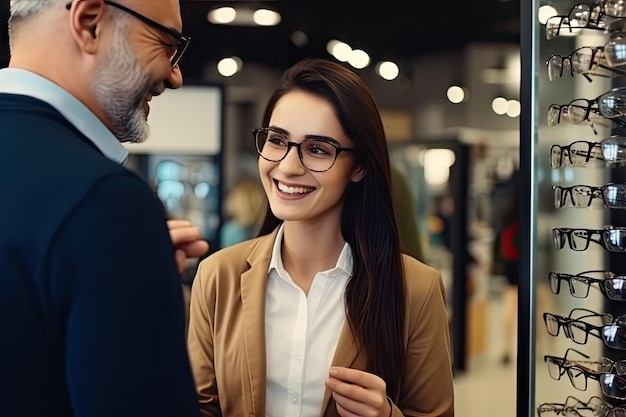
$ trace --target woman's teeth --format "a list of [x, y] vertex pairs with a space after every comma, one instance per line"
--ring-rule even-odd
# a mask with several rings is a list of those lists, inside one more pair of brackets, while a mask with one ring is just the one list
[[290, 187], [283, 184], [279, 182], [277, 185], [279, 190], [284, 193], [289, 194], [304, 194], [313, 191], [313, 188], [303, 187]]

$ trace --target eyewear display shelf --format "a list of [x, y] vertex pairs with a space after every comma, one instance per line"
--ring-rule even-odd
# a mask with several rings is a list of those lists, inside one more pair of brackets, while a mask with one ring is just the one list
[[[522, 226], [520, 240], [522, 261], [519, 294], [517, 416], [626, 417], [626, 242], [626, 75], [626, 0], [610, 0], [594, 3], [532, 0], [532, 6], [522, 5], [522, 56], [520, 170], [522, 180], [520, 218]], [[552, 6], [558, 15], [540, 21], [543, 6]]]

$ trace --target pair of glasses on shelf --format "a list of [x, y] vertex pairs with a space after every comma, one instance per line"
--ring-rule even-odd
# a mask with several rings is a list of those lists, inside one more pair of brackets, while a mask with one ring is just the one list
[[593, 122], [600, 125], [606, 125], [610, 120], [623, 127], [626, 126], [626, 97], [626, 87], [619, 86], [612, 89], [604, 93], [593, 99], [579, 98], [573, 100], [566, 104], [551, 104], [549, 107], [547, 121], [549, 126], [554, 126], [564, 120], [573, 124], [580, 124], [584, 122], [590, 123], [596, 134], [598, 133], [593, 126]]
[[573, 228], [552, 228], [554, 249], [562, 249], [567, 245], [571, 249], [575, 251], [584, 251], [588, 249], [591, 242], [611, 252], [626, 252], [626, 227], [619, 227], [608, 225], [601, 229]]
[[588, 385], [588, 379], [598, 380], [602, 393], [606, 396], [615, 399], [622, 400], [626, 400], [626, 378], [615, 374], [597, 371], [591, 369], [583, 365], [583, 363], [596, 363], [593, 361], [588, 361], [580, 360], [572, 361], [567, 359], [568, 352], [573, 351], [589, 360], [589, 356], [572, 348], [568, 349], [563, 357], [558, 357], [550, 355], [545, 355], [543, 360], [547, 363], [549, 375], [556, 380], [560, 380], [563, 375], [567, 375], [573, 387], [584, 392]]
[[580, 3], [571, 8], [567, 15], [556, 15], [549, 18], [545, 23], [546, 37], [549, 41], [563, 34], [570, 35], [577, 33], [582, 29], [602, 30], [606, 32], [623, 30], [625, 23], [623, 19], [626, 15], [626, 11], [622, 0], [607, 0], [594, 3]]
[[550, 163], [552, 168], [569, 167], [586, 167], [595, 163], [600, 162], [604, 165], [622, 165], [626, 164], [626, 137], [614, 135], [598, 142], [592, 141], [576, 141], [566, 145], [552, 145], [550, 149]]
[[591, 270], [585, 271], [575, 275], [550, 271], [548, 275], [550, 284], [550, 288], [553, 294], [559, 294], [561, 289], [561, 283], [565, 282], [571, 295], [576, 298], [586, 298], [589, 293], [589, 288], [595, 283], [604, 296], [611, 300], [618, 301], [626, 301], [626, 276], [621, 276], [609, 271], [597, 270]]
[[[562, 328], [566, 338], [577, 344], [584, 345], [588, 342], [589, 335], [602, 340], [607, 347], [618, 350], [626, 350], [626, 325], [624, 316], [620, 316], [607, 323], [600, 325], [594, 325], [582, 319], [590, 320], [595, 317], [590, 315], [576, 318], [563, 316], [548, 312], [544, 312], [543, 317], [544, 322], [548, 335], [558, 337]], [[605, 316], [597, 316], [600, 319], [605, 319]]]
[[578, 74], [582, 74], [590, 83], [592, 79], [589, 75], [605, 77], [610, 77], [613, 75], [622, 75], [626, 74], [626, 69], [620, 67], [626, 64], [626, 33], [620, 32], [613, 36], [605, 45], [596, 47], [588, 46], [579, 47], [570, 54], [566, 56], [555, 54], [551, 55], [546, 63], [549, 79], [553, 81], [562, 77], [564, 70], [568, 70], [571, 76]]
[[554, 194], [554, 203], [556, 208], [570, 207], [579, 208], [585, 208], [592, 207], [592, 203], [597, 202], [601, 202], [604, 207], [614, 209], [626, 209], [626, 184], [620, 183], [611, 183], [599, 187], [587, 185], [560, 186], [558, 185], [553, 186]]
[[566, 399], [565, 403], [559, 403], [547, 402], [540, 404], [537, 408], [537, 415], [540, 417], [547, 417], [553, 415], [567, 417], [626, 417], [626, 405], [614, 406], [605, 401], [601, 398], [597, 396], [591, 396], [587, 402], [570, 395]]

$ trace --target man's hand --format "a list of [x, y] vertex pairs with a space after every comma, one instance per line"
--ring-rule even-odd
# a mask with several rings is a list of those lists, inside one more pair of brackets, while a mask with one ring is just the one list
[[336, 403], [337, 410], [340, 416], [345, 417], [369, 416], [374, 417], [386, 417], [391, 415], [391, 407], [387, 400], [386, 393], [386, 382], [376, 375], [359, 370], [342, 367], [332, 367], [329, 372], [329, 377], [326, 382], [327, 388], [331, 390], [333, 398]]
[[207, 253], [209, 249], [208, 242], [201, 240], [201, 236], [199, 228], [192, 226], [190, 221], [184, 220], [168, 220], [167, 223], [170, 234], [175, 250], [175, 257], [179, 273], [183, 272], [186, 266], [186, 260], [189, 258], [197, 258]]

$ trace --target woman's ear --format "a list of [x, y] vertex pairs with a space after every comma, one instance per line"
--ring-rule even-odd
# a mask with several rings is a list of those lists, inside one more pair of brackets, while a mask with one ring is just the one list
[[70, 13], [69, 20], [71, 33], [76, 43], [81, 50], [88, 54], [94, 54], [97, 52], [103, 19], [104, 11], [106, 7], [105, 3], [101, 0], [84, 0], [76, 2], [72, 2], [68, 12]]
[[351, 181], [354, 182], [358, 182], [362, 180], [366, 175], [366, 171], [363, 167], [359, 165], [354, 171], [351, 177]]

